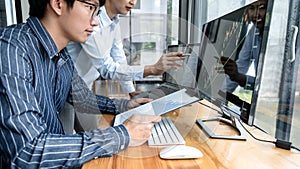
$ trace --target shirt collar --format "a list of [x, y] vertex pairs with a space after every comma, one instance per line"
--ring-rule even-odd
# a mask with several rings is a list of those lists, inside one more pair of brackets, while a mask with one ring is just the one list
[[102, 26], [107, 26], [113, 24], [117, 24], [119, 21], [119, 15], [116, 15], [114, 18], [110, 19], [105, 8], [105, 6], [102, 6], [100, 9], [99, 18], [100, 16], [99, 22], [101, 22]]
[[36, 36], [36, 37], [40, 42], [45, 50], [47, 54], [50, 58], [51, 59], [59, 53], [59, 52], [54, 41], [47, 30], [46, 29], [42, 24], [38, 18], [34, 17], [29, 17], [27, 20], [27, 22], [29, 26], [32, 30], [32, 31]]

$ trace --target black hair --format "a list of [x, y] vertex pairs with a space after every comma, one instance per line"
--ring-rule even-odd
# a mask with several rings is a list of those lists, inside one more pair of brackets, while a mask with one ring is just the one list
[[99, 0], [100, 6], [103, 6], [105, 4], [105, 0]]
[[[50, 3], [50, 0], [28, 0], [29, 2], [30, 9], [29, 10], [29, 14], [30, 16], [34, 16], [40, 19], [44, 17], [46, 10], [47, 5]], [[75, 1], [76, 0], [65, 0], [68, 6], [68, 7], [72, 8]]]

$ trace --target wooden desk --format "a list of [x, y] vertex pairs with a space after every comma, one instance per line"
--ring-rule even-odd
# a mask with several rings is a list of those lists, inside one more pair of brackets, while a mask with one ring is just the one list
[[[289, 169], [300, 168], [300, 153], [293, 150], [289, 151], [277, 148], [273, 144], [260, 142], [248, 135], [247, 141], [243, 141], [219, 139], [210, 139], [199, 127], [196, 123], [196, 119], [201, 118], [213, 117], [217, 115], [216, 112], [198, 103], [191, 105], [169, 113], [165, 115], [171, 117], [177, 127], [183, 136], [185, 136], [186, 144], [197, 148], [202, 151], [204, 156], [198, 159], [184, 160], [164, 160], [159, 157], [159, 148], [149, 148], [146, 142], [144, 145], [137, 147], [131, 147], [120, 153], [109, 158], [99, 158], [86, 163], [83, 167], [83, 169], [95, 169], [99, 168], [116, 169], [161, 169], [165, 168], [170, 169], [177, 169], [181, 168], [188, 169], [221, 169], [225, 168], [234, 169], [238, 168], [249, 169], [263, 168], [280, 169]], [[215, 128], [215, 133], [221, 133], [234, 134], [234, 131], [226, 125], [215, 122], [209, 122], [208, 126]], [[247, 128], [252, 134], [261, 139], [274, 140], [274, 138], [253, 127], [246, 126]], [[113, 118], [112, 116], [105, 116], [101, 127], [106, 127]]]

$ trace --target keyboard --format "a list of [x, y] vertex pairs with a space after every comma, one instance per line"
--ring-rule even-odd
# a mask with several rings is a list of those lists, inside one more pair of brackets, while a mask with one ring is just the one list
[[173, 87], [170, 87], [162, 85], [158, 87], [157, 88], [157, 89], [162, 91], [165, 95], [167, 95], [179, 90], [178, 86], [177, 88]]
[[135, 98], [146, 98], [157, 99], [170, 94], [175, 92], [181, 89], [173, 87], [170, 86], [170, 87], [162, 85], [160, 86], [149, 91], [143, 93], [134, 97]]
[[154, 126], [152, 129], [152, 133], [151, 137], [148, 140], [148, 145], [151, 147], [167, 146], [176, 145], [183, 145], [185, 144], [185, 140], [184, 139], [170, 118], [166, 117], [163, 117], [161, 121], [157, 123], [156, 122]]

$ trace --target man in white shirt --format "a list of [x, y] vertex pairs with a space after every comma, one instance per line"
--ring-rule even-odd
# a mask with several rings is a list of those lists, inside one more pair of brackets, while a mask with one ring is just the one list
[[[144, 77], [151, 75], [159, 75], [167, 70], [181, 66], [175, 62], [184, 58], [181, 52], [175, 52], [164, 54], [154, 65], [138, 66], [128, 66], [122, 43], [119, 21], [119, 14], [123, 14], [126, 15], [134, 6], [137, 0], [106, 0], [105, 5], [101, 7], [98, 15], [99, 19], [99, 26], [95, 28], [93, 33], [85, 43], [70, 43], [67, 48], [73, 59], [79, 74], [91, 89], [94, 81], [100, 77], [106, 79], [116, 79], [121, 80], [120, 84], [123, 91], [129, 93], [131, 97], [135, 95], [135, 91], [132, 80], [140, 80]], [[88, 130], [94, 128], [98, 121], [94, 116], [76, 113], [76, 115], [84, 130]], [[68, 104], [65, 109], [72, 109]]]
[[[172, 68], [180, 66], [174, 61], [184, 59], [181, 54], [182, 53], [175, 52], [163, 55], [157, 63], [153, 65], [139, 66], [128, 66], [123, 48], [122, 40], [120, 35], [119, 14], [127, 14], [130, 9], [134, 6], [136, 0], [122, 0], [124, 5], [121, 2], [115, 3], [111, 0], [106, 0], [105, 5], [100, 10], [99, 15], [99, 27], [96, 27], [93, 34], [86, 43], [79, 44], [77, 43], [70, 43], [68, 46], [68, 50], [75, 62], [75, 64], [79, 72], [90, 88], [92, 88], [92, 83], [100, 76], [105, 79], [116, 79], [124, 81], [122, 86], [125, 91], [129, 93], [135, 92], [134, 91], [132, 80], [139, 80], [149, 75], [158, 75]], [[122, 7], [115, 7], [120, 6]]]

